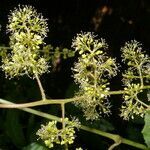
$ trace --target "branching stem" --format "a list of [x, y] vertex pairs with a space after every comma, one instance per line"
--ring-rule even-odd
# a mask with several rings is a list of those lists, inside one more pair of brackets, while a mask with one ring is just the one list
[[122, 143], [120, 141], [119, 143], [115, 143], [110, 146], [108, 150], [112, 150], [116, 147]]
[[36, 74], [35, 73], [35, 77], [37, 81], [41, 94], [42, 98], [42, 100], [46, 100], [46, 96], [41, 82], [38, 75]]
[[[123, 138], [122, 138], [118, 135], [109, 133], [99, 130], [92, 128], [82, 125], [81, 126], [80, 128], [83, 130], [93, 133], [100, 135], [104, 137], [106, 137], [113, 140], [114, 141], [118, 141], [119, 137], [121, 141], [121, 143], [122, 143], [135, 147], [140, 149], [144, 149], [143, 150], [147, 148], [145, 145], [139, 143]], [[40, 116], [51, 120], [55, 120], [59, 122], [62, 122], [61, 118], [58, 117], [53, 115], [49, 114], [39, 111], [29, 108], [17, 108], [26, 112], [28, 112], [34, 114], [38, 116]], [[0, 99], [0, 103], [7, 104], [15, 104], [6, 100]]]
[[[32, 107], [45, 105], [52, 104], [64, 104], [79, 100], [80, 100], [85, 97], [82, 96], [80, 97], [70, 98], [63, 100], [65, 99], [47, 99], [43, 101], [41, 100], [33, 102], [32, 102], [21, 104], [0, 104], [0, 108], [23, 108]], [[1, 103], [1, 100], [0, 102]]]
[[150, 106], [138, 99], [137, 95], [136, 97], [136, 101], [142, 104], [144, 107], [149, 108]]
[[[83, 96], [79, 96], [81, 97], [76, 97], [65, 99], [44, 99], [42, 102], [41, 100], [39, 101], [32, 102], [21, 104], [0, 104], [0, 108], [23, 108], [32, 107], [45, 105], [52, 104], [61, 104], [66, 103], [64, 104], [68, 103], [81, 100], [85, 97]], [[117, 91], [109, 91], [108, 90], [107, 95], [117, 95], [124, 94], [127, 92], [124, 90], [121, 90]], [[149, 84], [148, 86], [144, 86], [143, 88], [140, 89], [150, 89], [150, 88]], [[144, 106], [145, 106], [149, 108], [149, 105], [146, 104], [142, 102]], [[107, 94], [105, 93], [100, 93], [103, 94]], [[141, 101], [140, 102], [141, 104]]]

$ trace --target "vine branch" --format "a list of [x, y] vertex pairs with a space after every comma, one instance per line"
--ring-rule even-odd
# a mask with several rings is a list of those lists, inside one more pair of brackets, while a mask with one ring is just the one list
[[[61, 104], [65, 103], [64, 104], [76, 101], [81, 100], [85, 97], [84, 96], [80, 96], [80, 97], [67, 98], [63, 99], [46, 99], [46, 97], [43, 101], [43, 99], [38, 101], [25, 103], [21, 104], [12, 104], [14, 103], [9, 104], [0, 104], [0, 108], [26, 108], [45, 105], [52, 104]], [[103, 94], [112, 95], [117, 95], [124, 94], [127, 92], [124, 90], [121, 90], [117, 91], [109, 91], [106, 93]], [[140, 89], [150, 89], [150, 88], [149, 84], [148, 86], [144, 86]], [[145, 106], [149, 108], [149, 105], [148, 105], [144, 103], [143, 102], [144, 106]], [[1, 103], [1, 100], [0, 102]]]
[[[120, 137], [119, 135], [115, 134], [108, 133], [103, 131], [92, 128], [82, 125], [81, 124], [80, 129], [93, 133], [94, 133], [101, 136], [111, 139], [115, 141], [118, 141], [119, 137], [120, 139], [122, 144], [126, 144], [140, 149], [144, 149], [143, 150], [147, 148], [145, 145], [129, 140], [125, 138]], [[49, 114], [39, 111], [35, 110], [36, 109], [26, 108], [16, 108], [22, 110], [23, 110], [23, 111], [31, 113], [41, 117], [46, 118], [51, 120], [55, 120], [59, 122], [63, 121], [59, 117]], [[0, 99], [0, 102], [4, 104], [15, 104], [6, 100]]]

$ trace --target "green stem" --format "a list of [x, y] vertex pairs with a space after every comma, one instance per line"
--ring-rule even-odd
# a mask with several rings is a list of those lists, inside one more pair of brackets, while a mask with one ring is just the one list
[[142, 90], [143, 89], [150, 89], [150, 85], [147, 85], [143, 86]]
[[62, 127], [64, 130], [65, 126], [65, 104], [63, 103], [61, 104], [62, 116]]
[[146, 106], [144, 107], [149, 108], [150, 106], [138, 99], [137, 94], [136, 97], [136, 101], [140, 103], [142, 104], [140, 105]]
[[42, 100], [46, 100], [46, 96], [42, 85], [38, 75], [36, 74], [35, 73], [35, 77], [37, 81], [41, 94], [42, 98]]
[[141, 65], [139, 65], [138, 68], [140, 78], [141, 86], [142, 88], [144, 86], [142, 74], [141, 69]]
[[[46, 99], [43, 101], [40, 100], [40, 101], [31, 102], [22, 104], [0, 104], [0, 108], [19, 108], [32, 107], [45, 105], [52, 104], [61, 104], [66, 103], [64, 104], [68, 103], [81, 100], [85, 97], [83, 96], [79, 97], [78, 97], [63, 99]], [[105, 92], [101, 94], [113, 95], [117, 95], [124, 94], [127, 92], [124, 90], [120, 90], [118, 91], [108, 91], [106, 94]], [[140, 89], [150, 89], [150, 85], [145, 85], [147, 86], [144, 86]], [[143, 104], [147, 107], [148, 107], [150, 106]]]
[[[41, 100], [33, 102], [26, 103], [20, 104], [12, 104], [14, 103], [4, 104], [0, 104], [0, 108], [21, 108], [32, 107], [45, 105], [52, 104], [62, 104], [66, 103], [64, 104], [69, 103], [75, 101], [80, 100], [84, 97], [82, 96], [80, 97], [70, 98], [63, 100], [65, 99], [49, 99], [42, 101]], [[2, 103], [4, 102], [2, 102], [0, 101]]]
[[137, 148], [145, 150], [143, 149], [147, 149], [147, 147], [145, 145], [132, 141], [125, 138], [122, 138], [122, 143], [132, 146]]
[[[0, 49], [2, 49], [11, 50], [12, 48], [11, 47], [1, 46], [0, 45]], [[54, 54], [56, 52], [53, 52], [49, 51], [48, 54]], [[37, 51], [44, 52], [43, 49], [41, 49]], [[63, 52], [58, 52], [61, 54], [63, 54]]]
[[[61, 104], [62, 116], [62, 129], [65, 129], [65, 103], [63, 103]], [[64, 146], [65, 150], [68, 150], [68, 145], [66, 143]]]
[[146, 149], [147, 147], [145, 145], [132, 141], [125, 138], [123, 138], [116, 134], [113, 134], [102, 131], [92, 128], [82, 125], [81, 124], [81, 129], [85, 130], [86, 131], [100, 135], [104, 137], [106, 137], [113, 140], [117, 143], [119, 141], [121, 141], [121, 143], [129, 145], [140, 149]]
[[[120, 140], [122, 141], [120, 142], [140, 149], [144, 149], [148, 148], [144, 145], [130, 140], [123, 138], [116, 134], [113, 134], [109, 133], [99, 130], [92, 128], [82, 125], [81, 126], [80, 128], [83, 130], [93, 133], [97, 134], [110, 139], [114, 140], [116, 142]], [[60, 119], [62, 118], [60, 118], [56, 116], [41, 112], [42, 111], [38, 111], [30, 108], [18, 108], [18, 109], [34, 114], [38, 116], [40, 116], [51, 120], [55, 120], [59, 122], [63, 121]], [[14, 103], [1, 99], [0, 98], [0, 103], [7, 104], [14, 104]]]
[[[28, 112], [34, 114], [38, 116], [40, 116], [44, 118], [50, 119], [51, 120], [55, 120], [59, 122], [61, 122], [61, 118], [60, 118], [56, 116], [52, 115], [39, 111], [29, 108], [18, 108], [16, 109], [22, 110], [26, 112]], [[2, 99], [0, 99], [0, 103], [7, 104], [12, 104], [10, 105], [15, 104], [11, 102], [3, 99]]]
[[141, 85], [142, 88], [144, 86], [142, 74], [141, 68], [142, 64], [141, 62], [140, 65], [135, 57], [134, 59], [136, 66], [137, 70], [139, 74]]
[[119, 90], [117, 91], [109, 91], [107, 92], [109, 96], [110, 95], [118, 95], [125, 94], [127, 92], [124, 90]]
[[[140, 77], [141, 76], [130, 75], [128, 75], [124, 74], [123, 77], [133, 79], [139, 79]], [[150, 78], [150, 75], [144, 75], [146, 76], [142, 76], [144, 78]]]

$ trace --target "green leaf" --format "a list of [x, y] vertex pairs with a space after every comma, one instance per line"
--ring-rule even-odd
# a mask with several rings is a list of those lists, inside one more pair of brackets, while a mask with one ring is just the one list
[[40, 143], [33, 142], [35, 143], [32, 143], [29, 145], [23, 148], [22, 150], [48, 150], [48, 148], [46, 148], [46, 147], [39, 144]]
[[20, 147], [24, 146], [26, 141], [25, 140], [24, 134], [23, 132], [23, 128], [20, 122], [20, 112], [16, 110], [8, 110], [7, 113], [5, 124], [5, 129], [8, 136], [16, 147], [20, 148]]
[[144, 137], [145, 142], [150, 149], [150, 111], [148, 111], [145, 116], [145, 120], [144, 118], [145, 122], [145, 124], [143, 129], [142, 132], [142, 133]]

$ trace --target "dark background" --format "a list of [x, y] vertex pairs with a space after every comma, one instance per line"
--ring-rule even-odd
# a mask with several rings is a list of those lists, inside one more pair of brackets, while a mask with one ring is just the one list
[[[48, 36], [45, 40], [46, 44], [51, 44], [55, 47], [58, 46], [71, 49], [72, 40], [76, 35], [82, 31], [88, 31], [93, 32], [99, 36], [97, 37], [106, 39], [110, 50], [108, 53], [112, 56], [117, 58], [118, 63], [121, 63], [120, 51], [120, 47], [123, 46], [126, 41], [134, 40], [134, 39], [142, 43], [145, 50], [149, 53], [150, 41], [149, 35], [150, 35], [150, 0], [72, 0], [0, 0], [0, 24], [2, 25], [0, 35], [0, 45], [8, 46], [9, 38], [6, 32], [6, 25], [8, 21], [8, 15], [11, 9], [12, 10], [19, 5], [18, 4], [31, 5], [35, 7], [40, 14], [41, 12], [44, 18], [48, 18], [49, 31]], [[35, 133], [40, 126], [40, 124], [47, 121], [43, 119], [30, 114], [15, 110], [0, 110], [0, 149], [7, 150], [11, 150], [22, 149], [28, 145], [36, 141]], [[141, 143], [144, 143], [142, 135], [140, 132], [143, 126], [143, 120], [138, 118], [134, 121], [127, 122], [120, 119], [118, 115], [119, 111], [118, 107], [121, 103], [121, 96], [111, 97], [113, 106], [112, 109], [113, 114], [109, 117], [105, 117], [100, 121], [96, 121], [92, 124], [84, 120], [82, 116], [82, 112], [71, 105], [68, 105], [66, 109], [66, 116], [78, 114], [78, 117], [81, 118], [82, 122], [92, 127], [94, 127], [113, 133], [119, 134], [122, 136]], [[41, 78], [47, 97], [52, 98], [60, 98], [71, 97], [78, 88], [73, 81], [71, 69], [76, 58], [70, 58], [66, 60], [62, 59], [55, 70], [48, 74], [42, 76]], [[19, 78], [10, 80], [6, 79], [3, 72], [0, 72], [0, 97], [17, 103], [32, 101], [40, 99], [39, 90], [35, 81], [26, 77]], [[73, 147], [70, 148], [74, 150], [77, 147], [82, 147], [89, 150], [106, 150], [112, 141], [96, 135], [82, 131], [76, 134], [78, 136]], [[59, 106], [45, 106], [36, 108], [40, 110], [57, 115], [60, 115], [60, 110]], [[120, 72], [118, 76], [112, 79], [111, 89], [116, 90], [122, 88], [121, 84]], [[137, 149], [122, 144], [122, 145], [115, 149], [124, 150], [132, 150]], [[120, 68], [121, 72], [124, 68]], [[61, 148], [53, 148], [57, 150]]]

